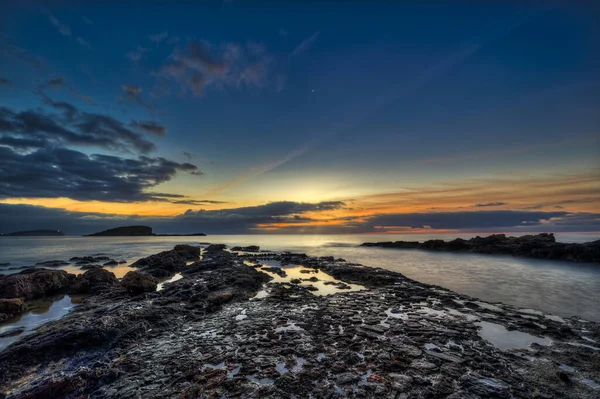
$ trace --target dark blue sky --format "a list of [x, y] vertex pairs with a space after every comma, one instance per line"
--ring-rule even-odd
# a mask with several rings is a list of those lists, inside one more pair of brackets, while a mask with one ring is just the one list
[[[507, 202], [501, 210], [522, 210], [539, 205], [543, 199], [526, 197], [494, 198], [507, 190], [500, 188], [478, 199], [474, 185], [525, 187], [552, 178], [586, 182], [568, 192], [539, 194], [556, 198], [545, 205], [548, 211], [571, 199], [573, 212], [597, 212], [599, 187], [585, 179], [599, 169], [600, 9], [591, 2], [341, 2], [337, 1], [309, 2], [83, 2], [3, 2], [0, 13], [0, 106], [6, 108], [0, 140], [9, 161], [0, 170], [10, 176], [40, 148], [49, 153], [36, 156], [39, 168], [63, 173], [27, 181], [34, 172], [23, 172], [24, 183], [6, 183], [0, 192], [0, 201], [48, 206], [76, 211], [172, 216], [190, 209], [233, 209], [276, 201], [310, 202], [341, 201], [352, 217], [427, 211], [435, 208], [452, 210], [483, 202]], [[459, 199], [444, 195], [417, 200], [402, 196], [410, 191], [437, 192], [463, 185], [470, 195]], [[90, 158], [89, 165], [69, 168], [60, 149], [69, 149]], [[365, 213], [348, 211], [352, 201], [360, 204]], [[50, 129], [49, 120], [67, 130]], [[116, 157], [109, 162], [92, 154]], [[14, 141], [36, 138], [35, 144]], [[139, 165], [128, 164], [142, 154]]]

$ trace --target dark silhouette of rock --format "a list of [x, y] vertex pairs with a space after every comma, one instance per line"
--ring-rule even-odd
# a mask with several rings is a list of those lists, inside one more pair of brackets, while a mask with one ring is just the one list
[[252, 252], [258, 252], [260, 251], [260, 247], [255, 245], [251, 245], [249, 246], [244, 247], [238, 246], [236, 246], [230, 249], [233, 251], [237, 251]]
[[5, 276], [0, 276], [0, 298], [20, 298], [27, 300], [43, 297], [51, 294], [65, 292], [74, 278], [74, 275], [61, 270], [35, 269], [27, 269], [19, 273]]
[[118, 283], [118, 280], [112, 272], [99, 267], [95, 267], [76, 277], [71, 285], [69, 290], [71, 293], [82, 294], [97, 294], [108, 290]]
[[36, 266], [55, 267], [58, 267], [68, 265], [69, 263], [65, 261], [61, 260], [50, 260], [52, 261], [48, 261], [40, 262], [36, 263]]
[[448, 242], [441, 240], [429, 240], [422, 243], [401, 241], [389, 242], [363, 243], [361, 246], [406, 249], [417, 249], [441, 251], [468, 252], [487, 254], [506, 254], [516, 256], [547, 259], [567, 260], [577, 262], [600, 262], [600, 240], [581, 244], [558, 243], [552, 233], [542, 233], [537, 235], [527, 235], [519, 237], [508, 237], [503, 234], [495, 234], [485, 237], [478, 236], [467, 240], [458, 238]]
[[152, 228], [147, 226], [125, 226], [111, 229], [96, 233], [90, 234], [87, 236], [153, 236]]
[[174, 251], [181, 255], [182, 256], [187, 260], [195, 260], [199, 258], [200, 254], [200, 247], [198, 247], [190, 245], [183, 244], [179, 244], [174, 247]]
[[0, 236], [63, 236], [65, 235], [62, 231], [58, 230], [31, 230], [29, 231], [20, 231], [4, 234], [0, 234]]
[[0, 299], [0, 322], [7, 320], [23, 312], [26, 308], [25, 304], [23, 300], [19, 298], [12, 298], [10, 299]]
[[146, 292], [152, 292], [156, 291], [158, 280], [150, 275], [144, 274], [134, 271], [130, 271], [122, 278], [121, 285], [127, 289], [131, 293], [135, 295], [140, 294]]
[[115, 266], [119, 264], [118, 262], [114, 260], [111, 260], [103, 264], [105, 266]]
[[186, 251], [179, 251], [171, 250], [169, 251], [164, 251], [155, 255], [152, 255], [148, 257], [139, 259], [130, 266], [144, 270], [157, 269], [164, 269], [174, 273], [186, 266], [187, 257], [189, 253]]
[[74, 262], [79, 265], [79, 264], [96, 263], [110, 260], [111, 259], [107, 256], [86, 256], [82, 257], [73, 257], [69, 259], [70, 262]]

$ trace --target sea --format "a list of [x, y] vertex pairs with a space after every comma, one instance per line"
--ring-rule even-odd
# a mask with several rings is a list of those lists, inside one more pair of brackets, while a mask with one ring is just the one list
[[[313, 256], [331, 256], [355, 263], [392, 270], [418, 281], [439, 286], [489, 302], [500, 302], [522, 308], [536, 309], [563, 317], [579, 316], [584, 319], [600, 322], [600, 264], [590, 264], [522, 258], [502, 255], [484, 255], [468, 253], [450, 253], [363, 247], [358, 246], [363, 242], [404, 240], [409, 241], [421, 241], [440, 238], [447, 240], [459, 237], [467, 239], [479, 234], [403, 234], [399, 235], [369, 234], [323, 235], [217, 235], [198, 237], [0, 237], [0, 263], [10, 263], [10, 266], [0, 267], [0, 274], [16, 273], [20, 270], [11, 269], [51, 260], [68, 260], [73, 256], [104, 255], [126, 263], [108, 268], [119, 278], [132, 269], [129, 265], [139, 258], [167, 250], [180, 243], [192, 244], [221, 243], [231, 246], [259, 245], [263, 250], [301, 252]], [[585, 242], [600, 239], [600, 234], [580, 233], [555, 234], [558, 242]], [[70, 265], [59, 268], [72, 273], [82, 273], [78, 266]]]

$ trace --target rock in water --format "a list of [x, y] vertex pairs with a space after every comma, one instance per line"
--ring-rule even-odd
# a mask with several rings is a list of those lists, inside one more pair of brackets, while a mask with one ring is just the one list
[[13, 298], [11, 299], [0, 299], [0, 322], [7, 320], [24, 311], [25, 311], [26, 307], [23, 300], [19, 298]]
[[153, 269], [162, 269], [171, 272], [177, 272], [186, 266], [186, 256], [189, 256], [187, 251], [180, 251], [172, 250], [170, 251], [164, 251], [155, 255], [140, 259], [131, 265], [133, 267], [140, 268], [145, 271]]
[[113, 273], [99, 267], [95, 267], [76, 277], [70, 289], [70, 292], [80, 294], [96, 294], [107, 290], [118, 284], [118, 280]]
[[146, 292], [151, 292], [156, 291], [158, 280], [152, 276], [144, 274], [134, 271], [130, 271], [122, 278], [121, 285], [127, 289], [131, 293], [135, 295], [140, 294]]
[[198, 247], [193, 246], [184, 244], [181, 244], [174, 247], [174, 251], [178, 253], [182, 256], [187, 260], [197, 260], [200, 256], [200, 248]]
[[73, 275], [61, 270], [33, 269], [26, 269], [20, 273], [6, 276], [0, 276], [0, 298], [20, 298], [27, 300], [38, 298], [51, 294], [63, 292], [67, 290], [74, 277]]

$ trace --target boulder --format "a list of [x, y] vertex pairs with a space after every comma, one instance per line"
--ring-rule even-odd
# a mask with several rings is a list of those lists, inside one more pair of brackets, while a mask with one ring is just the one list
[[16, 315], [21, 313], [27, 309], [23, 300], [19, 298], [13, 298], [11, 299], [0, 299], [0, 322], [10, 319]]
[[131, 266], [145, 270], [156, 269], [164, 269], [170, 272], [177, 272], [186, 266], [186, 258], [183, 254], [188, 252], [171, 250], [172, 251], [164, 251], [155, 255], [140, 259], [132, 264]]
[[135, 295], [140, 294], [146, 292], [151, 292], [156, 291], [158, 280], [150, 275], [144, 274], [134, 271], [130, 271], [125, 275], [121, 281], [121, 285], [125, 288], [131, 293]]
[[38, 269], [27, 269], [19, 273], [0, 277], [0, 298], [21, 298], [25, 300], [33, 299], [56, 293], [60, 293], [66, 291], [73, 280], [75, 276], [64, 271], [60, 270]]
[[174, 250], [187, 260], [197, 260], [200, 256], [200, 247], [197, 247], [189, 245], [183, 244], [179, 244], [174, 247]]
[[68, 265], [69, 263], [65, 261], [61, 260], [52, 260], [50, 261], [40, 262], [36, 263], [36, 266], [55, 267], [58, 267]]
[[98, 267], [90, 269], [84, 273], [76, 277], [70, 288], [70, 292], [80, 294], [96, 294], [107, 290], [118, 284], [118, 280], [113, 273], [101, 268]]

